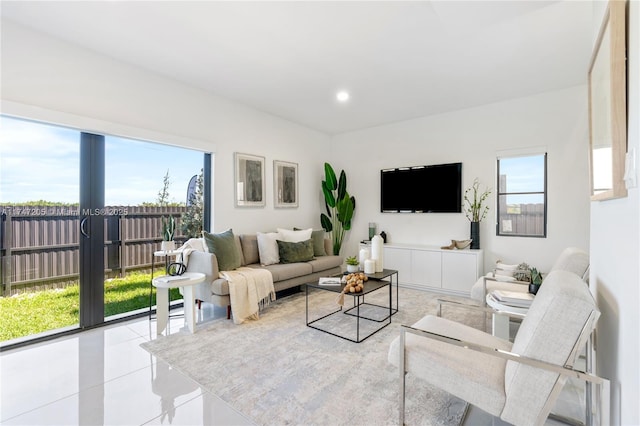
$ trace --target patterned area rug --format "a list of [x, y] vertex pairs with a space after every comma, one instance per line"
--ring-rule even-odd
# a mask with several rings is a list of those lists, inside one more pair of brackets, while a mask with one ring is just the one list
[[[361, 343], [356, 344], [308, 327], [305, 323], [305, 293], [298, 293], [278, 300], [263, 311], [259, 320], [237, 325], [225, 319], [201, 325], [193, 335], [184, 331], [146, 343], [142, 347], [199, 383], [202, 387], [215, 394], [260, 425], [385, 425], [398, 423], [399, 378], [397, 369], [387, 362], [389, 344], [399, 333], [399, 324], [411, 324], [427, 314], [436, 314], [436, 294], [400, 288], [400, 311], [393, 316], [391, 324]], [[458, 425], [462, 421], [467, 403], [407, 375], [406, 424], [439, 425]], [[336, 309], [336, 294], [320, 290], [312, 290], [309, 298], [310, 318], [317, 318]], [[482, 317], [465, 310], [446, 307], [442, 316], [482, 328]], [[326, 326], [339, 333], [355, 332], [355, 319], [341, 313], [332, 316]], [[381, 290], [367, 296], [367, 302], [383, 304], [388, 300], [388, 291]], [[352, 302], [347, 296], [345, 306]]]

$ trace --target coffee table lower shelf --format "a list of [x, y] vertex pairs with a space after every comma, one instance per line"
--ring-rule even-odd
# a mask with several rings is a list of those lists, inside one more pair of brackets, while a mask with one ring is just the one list
[[[305, 285], [306, 311], [306, 326], [340, 338], [356, 343], [360, 343], [384, 328], [391, 323], [392, 315], [397, 312], [397, 300], [395, 309], [392, 305], [392, 282], [384, 280], [369, 280], [365, 286], [365, 290], [359, 293], [345, 293], [345, 300], [350, 296], [353, 300], [353, 306], [347, 309], [341, 307], [331, 312], [313, 320], [309, 321], [309, 289], [316, 289], [333, 292], [338, 296], [344, 286], [321, 286], [316, 283], [312, 283]], [[325, 327], [320, 326], [319, 322], [335, 315], [343, 314], [347, 318], [352, 321], [355, 319], [356, 327], [355, 339], [347, 335], [332, 331]], [[387, 287], [389, 292], [388, 306], [384, 306], [365, 302], [365, 295], [386, 287]], [[369, 327], [365, 334], [361, 334], [361, 321], [365, 321], [369, 324], [380, 324], [374, 328]], [[374, 318], [371, 311], [381, 311], [385, 312], [378, 318]], [[361, 312], [363, 308], [367, 309], [365, 313]]]

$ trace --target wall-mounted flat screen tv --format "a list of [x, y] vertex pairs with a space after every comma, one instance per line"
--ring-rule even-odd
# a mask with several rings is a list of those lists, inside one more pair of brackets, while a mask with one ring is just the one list
[[460, 213], [462, 209], [462, 163], [445, 164], [396, 168], [381, 170], [381, 212], [445, 213]]

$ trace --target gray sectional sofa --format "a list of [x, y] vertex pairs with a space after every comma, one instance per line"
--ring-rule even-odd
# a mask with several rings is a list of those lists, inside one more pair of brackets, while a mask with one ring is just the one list
[[[276, 292], [288, 289], [317, 280], [318, 278], [341, 273], [342, 257], [333, 255], [317, 256], [312, 260], [304, 262], [288, 263], [281, 263], [264, 266], [260, 265], [257, 236], [256, 234], [235, 235], [236, 245], [239, 252], [242, 266], [268, 269], [272, 274]], [[227, 307], [227, 318], [230, 318], [231, 311], [229, 289], [229, 283], [219, 275], [218, 260], [215, 254], [209, 253], [203, 238], [188, 240], [181, 249], [190, 249], [187, 258], [187, 271], [205, 273], [206, 280], [195, 288], [195, 298], [199, 301], [211, 303], [223, 307]], [[324, 238], [325, 253], [332, 253], [331, 239]]]

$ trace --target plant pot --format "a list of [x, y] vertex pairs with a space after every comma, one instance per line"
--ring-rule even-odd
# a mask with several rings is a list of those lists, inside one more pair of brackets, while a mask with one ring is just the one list
[[166, 252], [175, 250], [176, 246], [175, 245], [175, 241], [162, 241], [161, 244], [161, 251], [165, 251]]
[[359, 268], [359, 265], [351, 265], [347, 264], [346, 269], [347, 267], [347, 272], [352, 273], [358, 272]]
[[540, 284], [529, 283], [529, 293], [536, 295], [540, 288]]
[[476, 222], [472, 221], [471, 223], [470, 221], [470, 239], [472, 240], [470, 246], [471, 249], [480, 249], [480, 222]]

